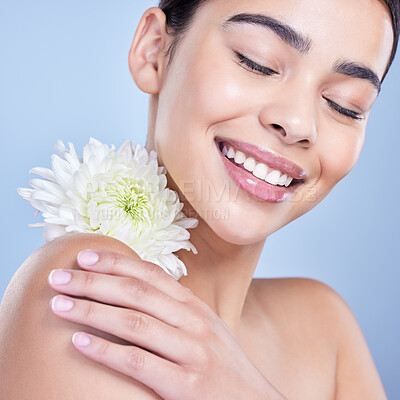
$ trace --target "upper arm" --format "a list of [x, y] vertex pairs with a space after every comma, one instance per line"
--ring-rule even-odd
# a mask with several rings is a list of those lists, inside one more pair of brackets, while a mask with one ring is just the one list
[[385, 392], [365, 338], [353, 313], [342, 297], [332, 288], [326, 284], [317, 280], [305, 278], [284, 278], [279, 280], [277, 287], [280, 299], [285, 299], [285, 314], [296, 321], [293, 326], [299, 330], [304, 329], [307, 337], [306, 346], [309, 340], [313, 344], [322, 342], [327, 344], [328, 352], [323, 352], [324, 361], [332, 360], [334, 364], [332, 368], [332, 388], [335, 392], [335, 400], [387, 400]]
[[71, 341], [74, 331], [83, 330], [119, 343], [127, 343], [117, 338], [89, 327], [58, 318], [50, 311], [49, 300], [58, 293], [48, 286], [47, 277], [51, 270], [57, 268], [79, 268], [76, 263], [76, 257], [79, 251], [86, 248], [101, 248], [132, 256], [136, 254], [128, 246], [117, 240], [106, 236], [90, 234], [75, 234], [53, 240], [40, 248], [27, 258], [12, 279], [6, 291], [0, 306], [0, 383], [0, 398], [24, 400], [54, 400], [71, 399], [75, 400], [146, 399], [159, 399], [153, 391], [133, 379], [85, 357], [74, 348]]
[[353, 313], [343, 299], [337, 294], [331, 294], [336, 312], [337, 319], [335, 327], [338, 333], [338, 347], [337, 362], [336, 385], [336, 400], [387, 400], [383, 386], [378, 372], [364, 336], [360, 327]]
[[367, 343], [356, 318], [350, 308], [345, 301], [333, 288], [322, 282], [311, 279], [303, 279], [303, 288], [312, 304], [319, 304], [317, 315], [317, 320], [324, 323], [333, 339], [336, 344], [336, 372], [335, 395], [335, 400], [387, 400], [386, 395]]

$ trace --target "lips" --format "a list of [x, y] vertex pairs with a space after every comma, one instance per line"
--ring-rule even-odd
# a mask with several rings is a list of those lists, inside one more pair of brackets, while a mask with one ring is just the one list
[[[254, 149], [255, 145], [247, 152], [248, 147], [242, 146], [243, 143], [231, 140], [220, 139], [216, 139], [215, 144], [223, 164], [228, 174], [239, 187], [246, 192], [257, 199], [272, 203], [280, 203], [289, 199], [293, 196], [298, 187], [303, 183], [303, 179], [294, 179], [288, 187], [271, 184], [258, 178], [234, 161], [229, 159], [222, 153], [221, 149], [223, 144], [232, 146], [238, 150], [242, 149], [246, 156], [251, 156], [257, 161], [262, 162], [269, 166], [277, 169], [280, 168], [281, 172], [292, 174], [291, 176], [301, 176], [305, 178], [305, 173], [300, 167], [288, 160], [274, 154], [271, 158], [269, 152], [260, 157]], [[266, 162], [266, 157], [273, 162]], [[264, 159], [261, 161], [260, 158]]]
[[258, 162], [265, 164], [273, 169], [275, 169], [287, 174], [289, 176], [293, 177], [294, 179], [303, 181], [306, 177], [306, 172], [299, 166], [293, 162], [289, 160], [278, 155], [269, 149], [243, 142], [231, 139], [217, 138], [216, 141], [219, 146], [221, 142], [229, 145], [230, 144], [238, 150], [243, 152], [247, 157], [250, 156], [254, 158]]

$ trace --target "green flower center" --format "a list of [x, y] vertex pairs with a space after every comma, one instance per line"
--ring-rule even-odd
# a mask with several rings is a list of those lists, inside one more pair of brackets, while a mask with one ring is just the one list
[[133, 183], [127, 183], [125, 186], [119, 187], [119, 191], [116, 195], [116, 202], [118, 207], [122, 208], [125, 213], [128, 214], [135, 224], [137, 225], [149, 222], [151, 205], [148, 198], [147, 194], [143, 190], [143, 189], [140, 185]]
[[140, 232], [145, 231], [148, 227], [152, 225], [152, 213], [154, 209], [153, 198], [150, 188], [143, 179], [121, 178], [116, 178], [117, 182], [111, 180], [104, 176], [94, 191], [89, 192], [91, 201], [96, 203], [97, 214], [95, 220], [99, 221], [93, 227], [96, 231], [102, 223], [101, 220], [108, 220], [112, 219], [121, 223], [128, 217]]

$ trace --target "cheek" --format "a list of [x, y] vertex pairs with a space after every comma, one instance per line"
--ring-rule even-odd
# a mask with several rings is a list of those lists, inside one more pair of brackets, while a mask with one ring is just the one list
[[188, 55], [183, 62], [180, 58], [180, 64], [169, 75], [159, 99], [159, 108], [157, 116], [156, 137], [160, 153], [172, 146], [182, 146], [191, 144], [190, 148], [194, 149], [193, 139], [201, 149], [201, 143], [216, 124], [228, 120], [233, 119], [246, 112], [243, 108], [245, 98], [249, 96], [248, 89], [236, 79], [221, 60], [210, 61], [210, 54], [204, 55], [200, 53]]
[[248, 116], [250, 112], [249, 107], [250, 99], [254, 98], [238, 72], [239, 67], [232, 61], [230, 66], [223, 57], [211, 57], [209, 48], [206, 55], [202, 55], [201, 51], [193, 55], [189, 54], [183, 64], [181, 57], [179, 66], [168, 78], [159, 99], [159, 107], [156, 126], [156, 149], [162, 162], [178, 185], [177, 180], [191, 180], [201, 178], [210, 167], [208, 158], [214, 151], [214, 138], [219, 131], [228, 129], [229, 122], [237, 121], [243, 116]]
[[231, 120], [248, 114], [247, 99], [252, 97], [249, 94], [249, 88], [236, 79], [235, 74], [228, 71], [225, 63], [225, 69], [214, 63], [205, 70], [198, 67], [193, 66], [193, 83], [188, 83], [188, 90], [190, 90], [190, 96], [186, 105], [188, 113], [197, 121], [199, 126], [206, 129], [222, 121]]
[[342, 132], [335, 132], [329, 140], [321, 141], [320, 151], [321, 173], [321, 180], [325, 186], [330, 190], [335, 185], [349, 173], [355, 165], [358, 159], [362, 149], [365, 137], [364, 130], [358, 132], [355, 130], [345, 130]]

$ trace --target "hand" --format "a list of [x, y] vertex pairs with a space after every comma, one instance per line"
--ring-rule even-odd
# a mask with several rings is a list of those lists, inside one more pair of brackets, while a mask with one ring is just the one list
[[53, 289], [69, 295], [89, 298], [95, 301], [61, 295], [53, 297], [50, 303], [52, 311], [56, 316], [95, 328], [125, 340], [133, 345], [122, 345], [82, 332], [73, 334], [73, 344], [85, 356], [140, 381], [166, 400], [243, 399], [284, 399], [250, 361], [227, 325], [212, 311], [210, 307], [168, 274], [160, 267], [152, 263], [104, 250], [93, 250], [79, 253], [78, 264], [83, 270], [53, 270], [49, 276], [49, 284]]

